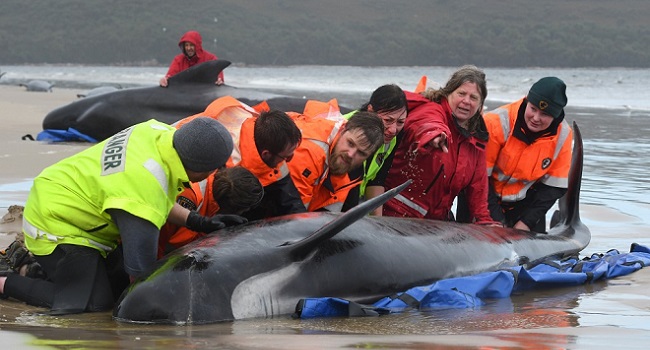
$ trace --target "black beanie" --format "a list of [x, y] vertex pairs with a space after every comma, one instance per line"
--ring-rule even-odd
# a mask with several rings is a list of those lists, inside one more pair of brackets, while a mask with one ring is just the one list
[[173, 145], [186, 169], [197, 172], [206, 172], [215, 170], [224, 166], [232, 153], [233, 147], [233, 141], [229, 132], [221, 123], [214, 119], [207, 117], [198, 117], [183, 125], [173, 134]]
[[555, 77], [545, 77], [536, 82], [531, 88], [527, 97], [528, 102], [532, 104], [537, 108], [547, 113], [557, 119], [562, 115], [563, 109], [567, 105], [566, 87], [565, 83], [560, 79]]

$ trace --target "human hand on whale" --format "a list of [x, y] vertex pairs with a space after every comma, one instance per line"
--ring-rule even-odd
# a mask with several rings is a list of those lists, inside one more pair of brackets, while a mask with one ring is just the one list
[[186, 221], [186, 226], [191, 230], [204, 233], [210, 233], [228, 226], [243, 224], [248, 222], [247, 219], [241, 216], [232, 214], [217, 214], [210, 217], [200, 215], [200, 214], [195, 211], [190, 211]]

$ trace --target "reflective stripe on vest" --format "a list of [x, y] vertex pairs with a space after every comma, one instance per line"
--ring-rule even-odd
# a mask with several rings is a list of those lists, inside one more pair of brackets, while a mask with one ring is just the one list
[[282, 179], [286, 177], [290, 173], [289, 168], [286, 162], [285, 160], [279, 168], [280, 175], [279, 179]]
[[[39, 229], [33, 225], [23, 218], [22, 231], [32, 238], [36, 240], [42, 237], [52, 242], [57, 242], [66, 238], [64, 237], [60, 237], [46, 231]], [[113, 248], [100, 243], [86, 237], [85, 238], [89, 243], [103, 251], [108, 252], [112, 252]]]
[[161, 187], [164, 193], [169, 193], [168, 179], [167, 175], [165, 171], [161, 165], [157, 161], [153, 159], [148, 159], [143, 165], [145, 169], [147, 169], [155, 178]]
[[325, 209], [331, 212], [341, 212], [343, 207], [344, 202], [336, 202], [334, 203], [333, 203], [324, 207], [324, 209]]
[[[198, 184], [202, 197], [197, 206], [196, 212], [197, 211], [198, 213], [203, 206], [203, 204], [208, 200], [207, 196], [207, 188], [208, 182], [207, 178], [198, 183]], [[209, 176], [214, 176], [214, 173]]]
[[[315, 182], [313, 185], [315, 186], [319, 184], [326, 178], [328, 174], [330, 155], [330, 149], [334, 140], [338, 133], [343, 121], [338, 121], [334, 126], [331, 131], [326, 140], [319, 140], [311, 138], [306, 138], [315, 144], [322, 149], [325, 155], [325, 160], [322, 174]], [[304, 204], [308, 207], [308, 203]]]
[[397, 194], [394, 198], [397, 200], [410, 208], [415, 210], [423, 216], [427, 216], [426, 215], [428, 211], [424, 208], [400, 194]]
[[[501, 126], [504, 137], [504, 147], [510, 135], [510, 121], [509, 117], [508, 110], [503, 108], [499, 108], [491, 112], [499, 116]], [[487, 168], [487, 172], [488, 176], [493, 173], [494, 166]], [[499, 177], [501, 177], [501, 171], [498, 171]], [[495, 162], [496, 165], [496, 159]]]

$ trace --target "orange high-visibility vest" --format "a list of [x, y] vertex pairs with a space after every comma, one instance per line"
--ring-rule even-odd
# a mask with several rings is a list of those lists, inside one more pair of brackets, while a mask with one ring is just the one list
[[255, 117], [260, 114], [249, 106], [230, 96], [223, 96], [210, 103], [203, 112], [182, 119], [173, 124], [177, 129], [186, 123], [198, 117], [209, 117], [215, 119], [225, 126], [230, 133], [234, 144], [232, 155], [233, 161], [238, 164], [241, 159], [239, 148], [240, 129], [245, 119]]
[[568, 188], [568, 177], [571, 161], [573, 132], [566, 121], [561, 122], [555, 135], [542, 136], [529, 145], [512, 135], [520, 106], [525, 103], [523, 98], [516, 102], [506, 105], [485, 114], [484, 118], [490, 137], [486, 150], [486, 156], [487, 172], [498, 196], [505, 202], [515, 202], [524, 199], [528, 190], [534, 183], [539, 182], [555, 187]]
[[319, 101], [315, 100], [308, 100], [305, 105], [303, 112], [303, 115], [311, 117], [320, 117], [328, 119], [336, 120], [340, 120], [342, 117], [338, 103], [336, 99], [331, 99], [330, 101], [326, 102]]
[[285, 161], [281, 163], [275, 168], [268, 167], [262, 160], [257, 150], [254, 138], [254, 122], [259, 113], [249, 106], [230, 96], [224, 96], [215, 100], [207, 107], [205, 111], [183, 119], [174, 124], [177, 128], [197, 117], [206, 116], [217, 120], [223, 124], [229, 131], [233, 139], [234, 146], [231, 157], [226, 164], [229, 167], [240, 165], [253, 173], [260, 181], [264, 187], [269, 185], [283, 178], [290, 173]]
[[239, 165], [245, 168], [255, 175], [260, 181], [263, 187], [265, 187], [275, 182], [280, 180], [289, 175], [289, 168], [286, 161], [279, 163], [276, 168], [271, 168], [261, 159], [254, 138], [254, 132], [255, 116], [245, 120], [241, 126], [238, 148], [240, 153], [240, 159], [238, 163], [232, 156], [227, 163], [228, 168]]
[[345, 120], [336, 121], [318, 117], [312, 117], [302, 114], [291, 112], [287, 113], [292, 117], [302, 133], [302, 142], [295, 152], [292, 160], [288, 163], [292, 179], [301, 196], [304, 205], [310, 212], [323, 208], [339, 212], [350, 190], [360, 182], [362, 178], [351, 180], [347, 174], [339, 175], [331, 175], [328, 170], [330, 153], [339, 137], [339, 132]]

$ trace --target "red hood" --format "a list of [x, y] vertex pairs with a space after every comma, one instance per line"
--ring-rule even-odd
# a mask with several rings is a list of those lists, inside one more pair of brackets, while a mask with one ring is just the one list
[[178, 46], [184, 54], [183, 42], [189, 42], [195, 45], [195, 48], [197, 57], [201, 57], [203, 53], [202, 38], [199, 32], [195, 31], [188, 31], [183, 35], [179, 41]]

